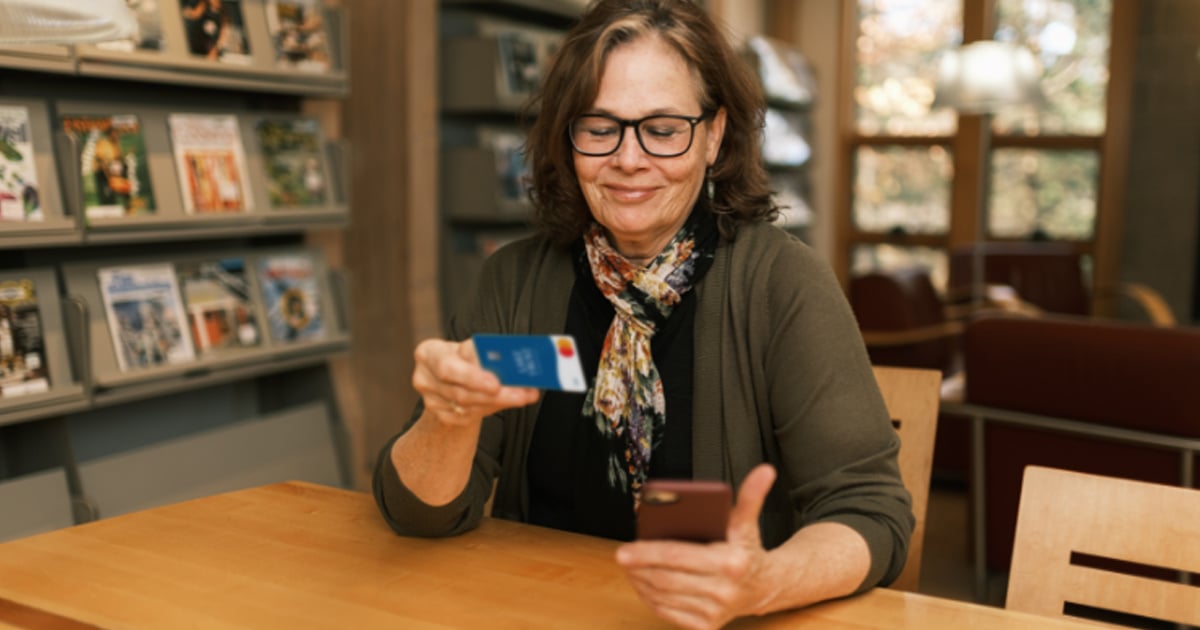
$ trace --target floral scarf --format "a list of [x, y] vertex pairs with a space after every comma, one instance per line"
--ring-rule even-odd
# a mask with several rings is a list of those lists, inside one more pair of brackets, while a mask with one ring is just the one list
[[582, 415], [594, 418], [600, 434], [616, 444], [610, 455], [607, 478], [612, 487], [633, 494], [635, 507], [640, 501], [640, 490], [648, 475], [652, 450], [666, 423], [666, 407], [661, 378], [651, 356], [651, 339], [684, 295], [703, 274], [711, 263], [716, 244], [716, 231], [707, 210], [697, 209], [662, 252], [644, 268], [630, 262], [611, 246], [599, 225], [593, 223], [583, 237], [587, 256], [595, 284], [615, 309], [615, 316], [604, 340], [595, 380], [585, 399]]

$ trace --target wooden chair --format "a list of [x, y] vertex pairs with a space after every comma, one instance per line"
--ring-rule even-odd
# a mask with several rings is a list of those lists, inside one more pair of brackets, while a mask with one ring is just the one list
[[899, 465], [903, 481], [911, 496], [916, 524], [909, 547], [905, 568], [890, 587], [895, 589], [914, 592], [918, 590], [933, 453], [933, 447], [938, 414], [941, 374], [937, 370], [875, 366], [874, 372], [888, 410], [901, 441]]
[[1025, 471], [1006, 608], [1050, 616], [1063, 616], [1066, 603], [1194, 626], [1200, 625], [1200, 588], [1183, 583], [1076, 565], [1078, 554], [1193, 573], [1200, 570], [1200, 490], [1034, 466]]

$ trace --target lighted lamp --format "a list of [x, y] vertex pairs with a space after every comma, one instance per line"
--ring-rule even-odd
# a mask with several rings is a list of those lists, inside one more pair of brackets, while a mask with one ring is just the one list
[[126, 6], [125, 0], [0, 0], [0, 44], [71, 44], [95, 42], [126, 38], [135, 34], [137, 26], [135, 14]]
[[[951, 107], [961, 114], [980, 115], [984, 117], [980, 163], [983, 175], [976, 211], [982, 213], [986, 206], [990, 159], [990, 116], [1007, 107], [1019, 105], [1040, 104], [1045, 100], [1040, 83], [1043, 73], [1041, 66], [1029, 50], [1015, 44], [990, 40], [979, 40], [949, 51], [942, 56], [935, 86], [935, 97], [932, 107]], [[983, 249], [986, 239], [985, 216], [980, 216], [976, 222], [975, 243], [972, 256], [971, 295], [975, 306], [983, 305], [986, 286]]]
[[1043, 69], [1028, 49], [1014, 44], [988, 40], [980, 40], [947, 52], [942, 56], [935, 88], [934, 107], [949, 106], [964, 114], [990, 114], [1008, 106], [1041, 103], [1044, 99], [1040, 85]]

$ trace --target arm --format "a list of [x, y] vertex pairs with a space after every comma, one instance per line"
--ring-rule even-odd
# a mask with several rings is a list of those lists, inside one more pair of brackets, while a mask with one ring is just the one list
[[383, 518], [394, 530], [403, 535], [432, 536], [456, 535], [474, 527], [481, 518], [503, 460], [506, 429], [496, 409], [525, 405], [537, 399], [537, 390], [501, 387], [493, 375], [480, 367], [468, 338], [476, 331], [504, 332], [512, 329], [511, 303], [516, 299], [513, 278], [529, 266], [519, 253], [501, 249], [485, 262], [478, 291], [471, 305], [449, 321], [447, 329], [450, 340], [429, 340], [417, 345], [412, 384], [422, 398], [401, 431], [380, 453], [373, 480], [374, 493]]
[[[662, 617], [685, 627], [714, 628], [735, 617], [797, 607], [862, 591], [892, 577], [901, 570], [912, 525], [911, 508], [894, 459], [899, 447], [847, 304], [835, 279], [807, 250], [787, 248], [744, 263], [739, 277], [773, 279], [749, 288], [732, 287], [733, 303], [763, 305], [749, 310], [744, 329], [767, 336], [767, 343], [756, 342], [754, 333], [737, 338], [750, 376], [745, 386], [759, 403], [753, 408], [771, 413], [762, 439], [770, 460], [778, 463], [778, 484], [770, 466], [756, 467], [743, 481], [725, 543], [696, 545], [676, 542], [639, 542], [624, 546], [617, 556], [644, 600]], [[781, 531], [773, 524], [782, 509], [792, 511], [793, 529]], [[762, 522], [776, 533], [758, 530], [764, 503], [770, 504]], [[761, 540], [764, 534], [778, 546], [766, 552]]]
[[428, 339], [417, 346], [413, 383], [425, 403], [423, 411], [412, 427], [394, 442], [389, 455], [401, 481], [415, 496], [431, 506], [444, 506], [465, 490], [484, 418], [506, 408], [523, 406], [537, 401], [537, 389], [503, 387], [494, 374], [480, 367], [470, 340], [459, 343]]
[[773, 468], [765, 463], [754, 469], [742, 485], [729, 524], [726, 541], [707, 545], [670, 541], [640, 541], [620, 546], [616, 560], [627, 572], [640, 597], [661, 617], [681, 627], [699, 629], [718, 628], [739, 615], [762, 615], [852, 594], [858, 588], [870, 570], [871, 558], [866, 542], [856, 530], [838, 522], [819, 522], [803, 527], [782, 545], [768, 552], [763, 548], [757, 522], [764, 501], [776, 476]]
[[385, 447], [375, 472], [373, 487], [377, 502], [385, 519], [394, 530], [405, 535], [440, 536], [457, 534], [474, 526], [482, 515], [482, 505], [491, 491], [491, 480], [500, 468], [496, 457], [500, 432], [499, 419], [490, 414], [500, 409], [528, 404], [538, 397], [537, 389], [501, 387], [494, 375], [478, 366], [471, 341], [459, 342], [428, 340], [417, 346], [413, 383], [423, 399], [405, 430]]

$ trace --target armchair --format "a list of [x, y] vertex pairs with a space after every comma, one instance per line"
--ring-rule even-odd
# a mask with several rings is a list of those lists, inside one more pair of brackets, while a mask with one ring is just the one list
[[970, 323], [964, 336], [964, 365], [967, 373], [966, 402], [955, 411], [983, 419], [983, 486], [972, 488], [975, 500], [982, 500], [982, 523], [976, 522], [976, 536], [986, 537], [986, 567], [1003, 572], [1009, 568], [1023, 471], [1030, 464], [1175, 485], [1192, 486], [1200, 441], [1200, 389], [1195, 386], [1200, 370], [1200, 329], [1185, 327], [1162, 328], [1144, 324], [1050, 315], [1037, 318], [984, 317]]
[[[964, 299], [970, 294], [973, 275], [973, 259], [977, 248], [981, 247], [984, 260], [984, 280], [990, 285], [1010, 286], [1022, 300], [1045, 312], [1079, 315], [1092, 314], [1092, 292], [1085, 277], [1081, 254], [1069, 243], [1024, 241], [1019, 242], [990, 242], [959, 247], [951, 252], [949, 270], [949, 294]], [[1121, 297], [1133, 300], [1153, 325], [1172, 326], [1177, 322], [1164, 299], [1151, 287], [1138, 283], [1122, 282], [1118, 288]]]

